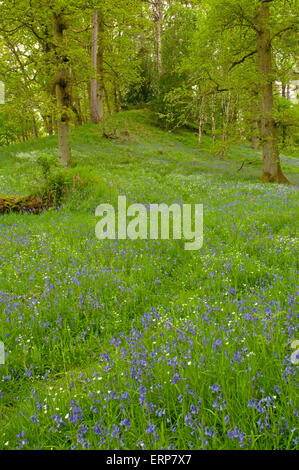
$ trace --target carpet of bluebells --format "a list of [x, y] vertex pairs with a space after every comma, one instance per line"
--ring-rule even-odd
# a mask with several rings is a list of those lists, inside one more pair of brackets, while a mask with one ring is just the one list
[[[210, 141], [207, 137], [199, 151], [193, 133], [180, 131], [173, 135], [153, 126], [149, 113], [130, 111], [114, 117], [111, 126], [127, 130], [127, 135], [111, 142], [102, 138], [97, 126], [87, 126], [74, 130], [72, 143], [75, 166], [71, 171], [88, 182], [69, 192], [62, 207], [39, 214], [8, 214], [0, 217], [0, 339], [5, 345], [5, 365], [0, 365], [0, 449], [175, 449], [298, 449], [298, 359], [292, 346], [298, 337], [298, 235], [298, 192], [296, 188], [259, 183], [260, 166], [246, 165], [239, 173], [240, 162], [252, 159], [252, 149], [234, 145], [223, 162], [210, 152]], [[102, 202], [116, 203], [117, 195], [126, 195], [131, 202], [150, 203], [204, 203], [204, 246], [195, 252], [184, 251], [184, 241], [144, 240], [99, 241], [95, 236], [95, 208]], [[55, 136], [0, 150], [0, 194], [26, 194], [39, 170], [35, 161], [42, 152], [55, 155], [56, 149]], [[283, 156], [288, 177], [298, 183], [298, 157]]]

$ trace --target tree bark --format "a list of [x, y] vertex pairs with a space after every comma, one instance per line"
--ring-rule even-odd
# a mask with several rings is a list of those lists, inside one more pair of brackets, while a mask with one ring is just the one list
[[42, 115], [42, 118], [44, 122], [44, 128], [49, 136], [52, 135], [53, 135], [53, 123], [52, 116], [50, 115]]
[[260, 142], [259, 135], [260, 130], [259, 127], [259, 123], [257, 119], [253, 119], [252, 123], [252, 127], [251, 144], [251, 148], [257, 150], [259, 147]]
[[[282, 140], [283, 146], [285, 146], [287, 134], [287, 129], [285, 124], [282, 124]], [[283, 97], [287, 99], [287, 85], [283, 83], [281, 85], [281, 91], [282, 97]]]
[[216, 122], [215, 118], [216, 106], [216, 94], [214, 94], [212, 95], [211, 104], [211, 123], [212, 129], [213, 145], [217, 144], [216, 143]]
[[72, 159], [69, 134], [70, 134], [70, 126], [72, 102], [72, 88], [71, 77], [68, 58], [63, 51], [64, 45], [64, 31], [67, 30], [67, 24], [63, 13], [53, 13], [53, 30], [57, 62], [57, 68], [55, 76], [55, 85], [56, 99], [58, 111], [57, 125], [58, 135], [58, 144], [59, 162], [64, 166], [72, 166]]
[[251, 130], [251, 145], [252, 149], [258, 149], [260, 145], [260, 124], [259, 111], [258, 96], [258, 92], [254, 91], [252, 98], [252, 109]]
[[98, 13], [95, 9], [93, 13], [92, 26], [93, 24], [92, 35], [91, 56], [93, 72], [93, 77], [90, 84], [90, 116], [92, 124], [97, 124], [100, 122], [98, 105], [97, 94], [97, 70], [98, 48]]
[[223, 99], [223, 123], [222, 142], [222, 146], [220, 152], [220, 158], [224, 159], [226, 147], [226, 143], [228, 136], [228, 127], [230, 122], [231, 102], [231, 92], [228, 92], [227, 100], [224, 94]]
[[283, 82], [281, 85], [281, 93], [282, 97], [286, 98], [286, 88], [287, 88], [285, 84]]
[[92, 43], [91, 52], [92, 66], [94, 70], [94, 75], [90, 85], [90, 114], [92, 123], [97, 124], [103, 120], [104, 114], [104, 97], [103, 74], [103, 55], [104, 51], [103, 42], [104, 24], [102, 15], [98, 10], [94, 10], [92, 23], [93, 23]]
[[76, 125], [81, 126], [83, 125], [83, 118], [81, 110], [81, 106], [80, 99], [78, 96], [74, 98], [72, 106], [72, 110], [75, 116], [75, 121]]
[[111, 116], [111, 108], [108, 94], [107, 89], [105, 86], [105, 85], [103, 82], [104, 93], [106, 105], [107, 107], [108, 115]]
[[155, 0], [154, 5], [154, 18], [155, 30], [156, 42], [157, 60], [157, 64], [158, 72], [160, 75], [163, 71], [162, 60], [162, 29], [163, 13], [162, 0]]
[[202, 143], [203, 134], [204, 130], [204, 125], [206, 120], [206, 116], [205, 112], [206, 108], [206, 98], [205, 94], [202, 98], [200, 109], [199, 124], [198, 140], [198, 144], [201, 145]]
[[114, 108], [117, 113], [120, 111], [119, 101], [118, 90], [116, 82], [114, 82], [113, 85], [113, 90], [114, 104]]
[[289, 183], [288, 179], [284, 175], [281, 169], [280, 163], [278, 143], [276, 123], [273, 114], [274, 109], [273, 88], [273, 82], [274, 80], [273, 73], [270, 22], [270, 11], [269, 2], [263, 0], [259, 0], [256, 17], [257, 37], [258, 61], [259, 84], [260, 90], [261, 133], [261, 140], [263, 152], [263, 162], [262, 181], [266, 182]]
[[35, 116], [34, 115], [34, 111], [32, 115], [33, 132], [34, 137], [36, 140], [39, 136], [39, 132], [38, 127]]
[[103, 16], [100, 10], [98, 17], [99, 42], [98, 52], [97, 65], [98, 80], [97, 83], [97, 92], [98, 108], [100, 123], [104, 117], [104, 41], [103, 43], [104, 37], [104, 21]]

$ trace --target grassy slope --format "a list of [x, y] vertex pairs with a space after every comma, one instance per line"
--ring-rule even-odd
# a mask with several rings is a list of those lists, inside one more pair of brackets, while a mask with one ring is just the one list
[[[261, 184], [258, 180], [260, 169], [255, 165], [245, 166], [241, 172], [237, 171], [244, 160], [254, 161], [258, 155], [244, 146], [234, 146], [224, 162], [210, 153], [210, 139], [206, 138], [201, 149], [197, 148], [195, 135], [184, 130], [172, 135], [156, 127], [149, 113], [132, 111], [113, 116], [106, 128], [129, 131], [113, 142], [103, 138], [96, 125], [74, 129], [72, 140], [75, 168], [70, 171], [91, 182], [70, 194], [63, 208], [38, 215], [5, 215], [0, 218], [0, 339], [4, 340], [8, 353], [5, 366], [0, 366], [0, 406], [3, 430], [0, 434], [0, 448], [127, 448], [218, 448], [295, 448], [297, 442], [293, 430], [297, 412], [294, 378], [296, 368], [290, 361], [290, 340], [296, 336], [296, 293], [298, 241], [296, 230], [298, 199], [295, 188]], [[95, 209], [101, 202], [116, 202], [117, 194], [124, 194], [132, 201], [143, 203], [165, 202], [204, 203], [204, 245], [200, 252], [186, 252], [181, 241], [128, 241], [100, 242], [94, 237]], [[56, 154], [56, 140], [55, 136], [0, 150], [0, 194], [28, 194], [38, 173], [35, 160], [41, 153]], [[283, 156], [283, 165], [289, 178], [298, 183], [298, 158]]]

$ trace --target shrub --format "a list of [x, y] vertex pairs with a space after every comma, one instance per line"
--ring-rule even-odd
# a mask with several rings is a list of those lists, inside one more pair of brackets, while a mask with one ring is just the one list
[[58, 168], [53, 171], [49, 173], [45, 182], [45, 183], [41, 189], [42, 197], [52, 203], [56, 207], [61, 205], [66, 194], [72, 183], [72, 179], [70, 174], [64, 170]]
[[51, 155], [45, 154], [43, 154], [39, 156], [37, 160], [37, 163], [42, 172], [42, 173], [44, 180], [47, 180], [49, 177], [51, 173], [51, 170], [55, 165], [54, 157]]

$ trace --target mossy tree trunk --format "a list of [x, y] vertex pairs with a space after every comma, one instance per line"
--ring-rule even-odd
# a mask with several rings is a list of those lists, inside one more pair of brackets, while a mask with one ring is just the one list
[[258, 65], [260, 93], [261, 129], [261, 141], [263, 152], [263, 163], [262, 180], [266, 182], [289, 183], [282, 171], [280, 163], [276, 123], [274, 117], [273, 83], [274, 79], [272, 60], [271, 31], [270, 30], [270, 9], [269, 4], [272, 1], [264, 0], [259, 0], [256, 17], [257, 40], [258, 60]]
[[99, 44], [98, 48], [97, 69], [98, 78], [97, 87], [98, 110], [99, 114], [99, 118], [100, 122], [104, 119], [104, 94], [105, 96], [104, 87], [104, 21], [102, 12], [99, 9], [98, 16]]
[[58, 144], [59, 162], [64, 166], [72, 166], [72, 159], [70, 143], [70, 126], [72, 103], [72, 81], [71, 77], [69, 59], [64, 51], [64, 34], [68, 27], [66, 19], [63, 13], [53, 13], [53, 31], [55, 46], [55, 53], [57, 61], [57, 68], [55, 76], [55, 89], [58, 114], [57, 120]]

